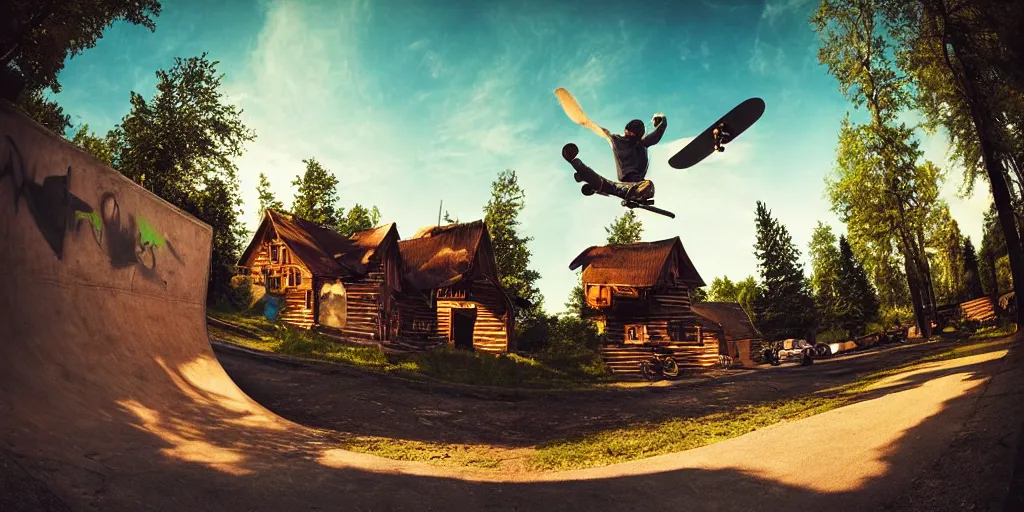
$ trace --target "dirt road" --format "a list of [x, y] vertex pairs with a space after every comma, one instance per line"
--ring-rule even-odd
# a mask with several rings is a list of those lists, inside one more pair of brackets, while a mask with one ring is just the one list
[[808, 367], [791, 364], [684, 386], [607, 391], [563, 392], [548, 396], [526, 396], [516, 399], [484, 399], [422, 389], [399, 380], [329, 364], [286, 363], [218, 345], [214, 350], [226, 371], [245, 393], [275, 413], [296, 423], [353, 434], [425, 441], [521, 447], [561, 438], [629, 425], [638, 421], [700, 416], [745, 405], [807, 394], [856, 380], [861, 376], [949, 348], [949, 343], [930, 343], [896, 347], [829, 360], [820, 360]]

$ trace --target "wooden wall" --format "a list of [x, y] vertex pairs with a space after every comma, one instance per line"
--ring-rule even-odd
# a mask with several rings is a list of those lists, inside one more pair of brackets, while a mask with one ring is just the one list
[[[268, 290], [270, 294], [283, 298], [283, 303], [278, 318], [283, 322], [301, 328], [310, 328], [315, 321], [314, 310], [316, 297], [311, 297], [309, 309], [306, 307], [307, 299], [307, 292], [313, 292], [313, 275], [291, 252], [283, 243], [275, 240], [262, 243], [250, 268], [249, 275], [256, 284], [266, 285], [267, 281], [264, 276], [264, 270], [274, 273], [279, 273], [281, 277], [281, 288], [274, 290]], [[288, 270], [297, 272], [301, 277], [301, 283], [295, 286], [288, 286]], [[270, 249], [272, 245], [278, 247], [279, 257], [278, 262], [270, 261]]]
[[690, 308], [688, 289], [685, 285], [674, 285], [645, 290], [641, 289], [637, 298], [613, 296], [612, 306], [604, 311], [609, 339], [615, 341], [625, 341], [625, 326], [631, 324], [645, 324], [651, 342], [667, 342], [674, 339], [669, 330], [669, 324], [697, 325], [698, 321], [697, 316]]
[[347, 300], [347, 320], [345, 325], [341, 330], [343, 334], [366, 339], [378, 339], [381, 334], [381, 301], [384, 285], [384, 276], [379, 267], [358, 279], [343, 279], [342, 283], [346, 290]]
[[[639, 290], [636, 298], [613, 295], [611, 307], [602, 311], [609, 343], [600, 348], [600, 354], [612, 371], [619, 375], [638, 375], [640, 363], [653, 355], [655, 345], [668, 349], [682, 369], [696, 369], [712, 367], [718, 363], [719, 347], [718, 332], [706, 330], [701, 326], [697, 315], [691, 310], [688, 289], [685, 285], [677, 284]], [[626, 341], [626, 325], [642, 325], [646, 331], [646, 340]]]
[[454, 344], [451, 328], [452, 308], [474, 308], [476, 313], [473, 334], [474, 351], [493, 353], [507, 352], [509, 348], [509, 322], [506, 313], [510, 307], [504, 294], [493, 282], [484, 277], [477, 277], [470, 283], [430, 291], [434, 296], [435, 308], [430, 308], [424, 299], [405, 293], [399, 294], [397, 303], [400, 311], [401, 341], [414, 344], [418, 341], [430, 341], [445, 340], [450, 346]]
[[[475, 352], [502, 353], [508, 350], [509, 337], [506, 316], [509, 306], [503, 293], [493, 282], [483, 277], [473, 279], [471, 286], [467, 287], [468, 293], [465, 299], [437, 298], [437, 332], [448, 340], [448, 344], [454, 344], [451, 334], [452, 308], [462, 308], [471, 307], [477, 310], [473, 333], [473, 344]], [[446, 294], [441, 290], [437, 290], [442, 296]]]

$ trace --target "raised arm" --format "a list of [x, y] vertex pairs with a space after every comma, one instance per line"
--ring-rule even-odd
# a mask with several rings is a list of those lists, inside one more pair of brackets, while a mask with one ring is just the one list
[[603, 138], [610, 143], [611, 141], [611, 134], [608, 130], [604, 128], [599, 126], [588, 119], [587, 120], [579, 124], [593, 131], [599, 136]]
[[655, 125], [655, 129], [651, 132], [643, 137], [642, 142], [645, 147], [649, 147], [658, 143], [664, 135], [667, 125], [667, 121], [664, 114], [655, 114], [652, 119], [652, 123]]

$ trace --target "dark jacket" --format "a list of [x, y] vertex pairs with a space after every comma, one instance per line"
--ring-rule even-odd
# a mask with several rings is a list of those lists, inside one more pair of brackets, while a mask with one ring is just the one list
[[665, 132], [667, 125], [667, 121], [662, 123], [651, 132], [640, 139], [630, 139], [618, 134], [610, 134], [610, 140], [616, 164], [618, 179], [623, 182], [635, 182], [644, 180], [649, 166], [649, 160], [647, 152], [647, 148], [659, 142]]

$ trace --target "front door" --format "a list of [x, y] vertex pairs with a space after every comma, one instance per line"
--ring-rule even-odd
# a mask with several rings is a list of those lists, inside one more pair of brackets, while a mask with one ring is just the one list
[[469, 308], [453, 308], [451, 311], [451, 338], [454, 344], [455, 348], [460, 349], [473, 350], [473, 335], [476, 316], [476, 310]]

